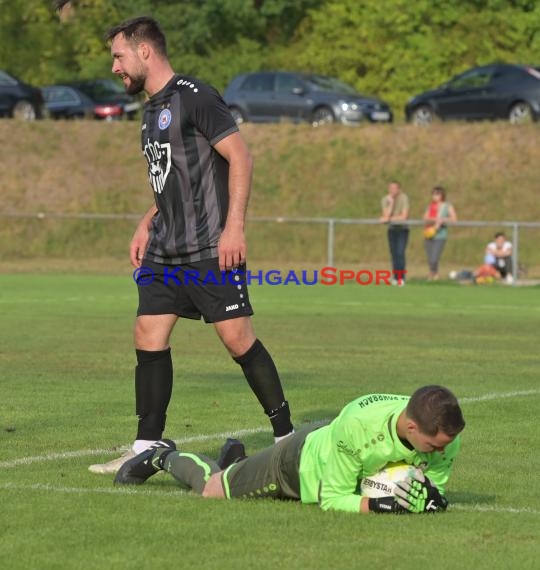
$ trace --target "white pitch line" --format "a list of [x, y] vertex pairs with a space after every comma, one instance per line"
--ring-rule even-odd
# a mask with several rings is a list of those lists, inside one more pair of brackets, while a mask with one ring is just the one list
[[[22, 465], [28, 465], [33, 463], [81, 457], [118, 453], [122, 448], [127, 449], [129, 444], [115, 449], [90, 449], [55, 453], [44, 455], [27, 457], [0, 462], [0, 469], [7, 469]], [[231, 436], [238, 437], [245, 435], [264, 432], [268, 429], [262, 426], [257, 428], [248, 428], [232, 432], [225, 432], [213, 434], [204, 434], [176, 439], [175, 442], [181, 444], [227, 438]], [[531, 396], [540, 394], [540, 390], [526, 390], [524, 391], [516, 391], [504, 393], [491, 393], [476, 397], [468, 397], [460, 398], [460, 403], [471, 403], [510, 398]]]
[[471, 512], [471, 511], [482, 512], [508, 513], [513, 514], [531, 514], [536, 515], [540, 514], [540, 511], [533, 509], [528, 508], [502, 507], [475, 505], [468, 505], [461, 503], [450, 503], [449, 508], [451, 510], [455, 510]]
[[[6, 461], [0, 462], [0, 469], [7, 469], [22, 465], [28, 465], [33, 463], [40, 462], [98, 455], [102, 455], [112, 453], [118, 453], [128, 448], [129, 444], [113, 449], [90, 449], [55, 453], [44, 455], [27, 457]], [[248, 428], [231, 432], [224, 432], [212, 434], [204, 434], [176, 439], [174, 441], [180, 445], [194, 442], [198, 442], [219, 439], [223, 439], [227, 437], [240, 437], [246, 435], [260, 433], [268, 430], [268, 427], [258, 427], [256, 428]]]
[[[157, 496], [167, 497], [191, 495], [188, 491], [173, 489], [169, 491], [165, 491], [161, 489], [155, 489], [127, 487], [107, 487], [101, 488], [67, 487], [55, 486], [47, 484], [28, 484], [6, 483], [0, 485], [0, 490], [40, 491], [61, 493], [68, 494], [101, 494]], [[469, 505], [461, 503], [454, 503], [450, 505], [450, 510], [466, 512], [487, 512], [517, 514], [526, 514], [539, 515], [540, 511], [528, 508], [504, 507], [473, 505]]]
[[167, 496], [184, 495], [189, 494], [187, 491], [179, 489], [173, 489], [169, 492], [158, 489], [136, 489], [133, 487], [113, 487], [95, 488], [73, 487], [60, 487], [47, 484], [28, 484], [6, 483], [0, 485], [0, 490], [42, 491], [49, 492], [54, 492], [70, 494], [111, 494], [134, 495], [134, 494]]
[[487, 394], [482, 396], [474, 397], [469, 397], [459, 398], [459, 403], [470, 403], [487, 401], [501, 399], [511, 398], [515, 397], [536, 395], [540, 394], [540, 390], [528, 390], [524, 391], [518, 391], [503, 393], [495, 393]]

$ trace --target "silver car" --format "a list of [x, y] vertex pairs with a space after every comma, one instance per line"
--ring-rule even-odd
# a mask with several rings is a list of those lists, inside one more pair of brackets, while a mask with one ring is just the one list
[[309, 122], [314, 126], [336, 122], [348, 125], [356, 125], [362, 122], [383, 123], [393, 122], [393, 115], [389, 105], [379, 99], [363, 96], [350, 86], [335, 78], [309, 73], [281, 72], [257, 72], [236, 76], [225, 89], [223, 97], [238, 124], [246, 121], [261, 122], [278, 122], [285, 119], [294, 122]]

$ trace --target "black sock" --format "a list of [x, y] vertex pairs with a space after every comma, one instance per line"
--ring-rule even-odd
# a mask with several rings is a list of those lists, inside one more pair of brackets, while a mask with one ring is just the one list
[[154, 351], [136, 350], [138, 363], [135, 372], [136, 412], [139, 417], [137, 439], [150, 440], [157, 440], [161, 438], [165, 427], [167, 408], [172, 394], [173, 372], [170, 348], [160, 351]]
[[251, 388], [268, 416], [273, 428], [274, 436], [278, 437], [286, 435], [292, 431], [293, 427], [290, 420], [290, 413], [288, 405], [285, 399], [279, 376], [272, 358], [262, 343], [257, 339], [248, 351], [243, 356], [233, 358], [240, 365]]
[[171, 451], [167, 453], [163, 462], [163, 469], [172, 474], [182, 487], [192, 490], [201, 495], [206, 484], [212, 474], [219, 472], [220, 469], [216, 462], [203, 455], [199, 454], [184, 453], [177, 451]]

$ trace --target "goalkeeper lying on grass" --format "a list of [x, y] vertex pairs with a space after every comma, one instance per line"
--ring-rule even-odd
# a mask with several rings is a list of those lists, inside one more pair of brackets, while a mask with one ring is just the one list
[[[322, 509], [369, 513], [419, 513], [446, 510], [447, 504], [444, 493], [453, 461], [459, 451], [461, 433], [465, 424], [457, 399], [448, 389], [440, 386], [426, 386], [416, 390], [411, 397], [387, 394], [373, 394], [361, 397], [346, 405], [337, 418], [327, 425], [310, 426], [245, 459], [242, 443], [229, 439], [218, 463], [203, 455], [177, 451], [173, 441], [163, 440], [124, 464], [116, 475], [115, 484], [141, 484], [159, 470], [165, 470], [175, 477], [182, 486], [206, 497], [221, 498], [258, 498], [295, 499], [307, 503], [318, 503]], [[405, 480], [398, 482], [392, 495], [376, 498], [359, 495], [360, 481], [379, 472], [389, 463], [402, 462], [418, 467]]]

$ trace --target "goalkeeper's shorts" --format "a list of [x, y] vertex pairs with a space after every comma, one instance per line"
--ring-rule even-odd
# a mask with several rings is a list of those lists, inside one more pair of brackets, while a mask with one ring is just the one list
[[227, 468], [222, 475], [222, 483], [226, 498], [267, 498], [300, 500], [299, 466], [301, 452], [307, 435], [313, 431], [320, 428], [321, 424], [301, 429], [297, 432], [281, 441]]

